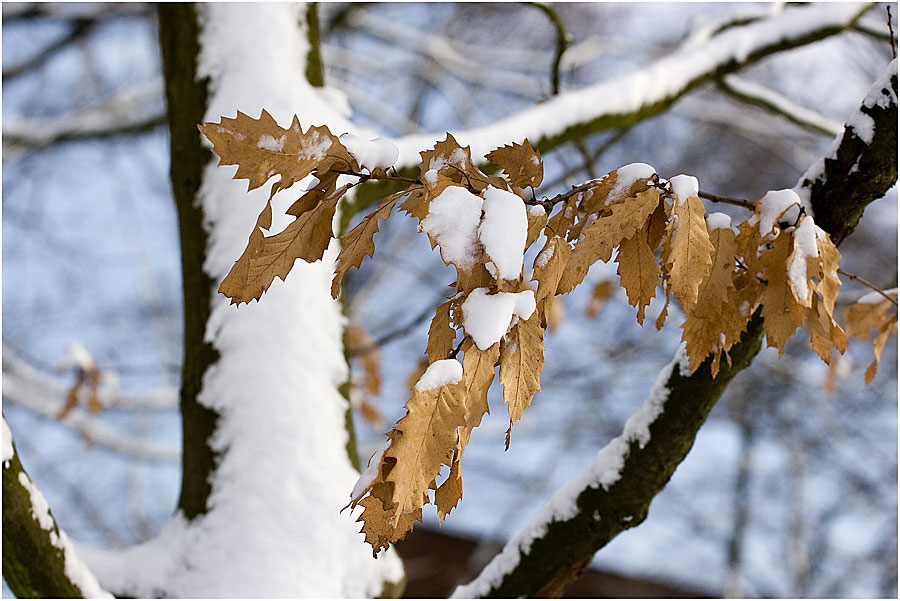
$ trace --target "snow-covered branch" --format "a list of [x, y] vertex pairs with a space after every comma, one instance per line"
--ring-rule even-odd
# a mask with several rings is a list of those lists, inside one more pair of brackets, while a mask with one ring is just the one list
[[858, 110], [853, 113], [824, 156], [810, 167], [800, 179], [794, 189], [803, 198], [808, 200], [814, 211], [816, 224], [829, 232], [836, 244], [851, 233], [861, 217], [864, 209], [869, 203], [881, 197], [897, 181], [898, 64], [895, 58], [873, 84]]
[[[57, 419], [72, 385], [61, 377], [41, 371], [21, 359], [9, 345], [4, 344], [2, 356], [3, 394], [5, 400], [25, 407], [48, 418]], [[81, 408], [76, 408], [61, 418], [61, 422], [79, 432], [95, 444], [148, 461], [167, 462], [177, 462], [180, 456], [179, 449], [129, 437], [104, 423]], [[142, 393], [133, 393], [102, 389], [101, 401], [105, 407], [114, 407], [122, 409], [162, 409], [176, 406], [178, 397], [176, 389], [161, 389]]]
[[767, 87], [733, 75], [727, 75], [720, 80], [719, 84], [727, 93], [744, 102], [755, 105], [782, 116], [803, 127], [831, 136], [837, 135], [842, 131], [843, 125], [812, 110], [797, 104], [782, 95]]
[[66, 534], [57, 524], [43, 495], [21, 465], [9, 428], [4, 416], [2, 427], [3, 499], [3, 576], [12, 591], [19, 597], [52, 598], [112, 598], [110, 594], [101, 588], [96, 578], [80, 559]]
[[[460, 144], [472, 146], [472, 156], [482, 156], [494, 148], [526, 137], [542, 152], [567, 140], [592, 132], [621, 127], [663, 111], [680, 97], [701, 84], [735, 71], [777, 52], [804, 45], [837, 33], [853, 25], [870, 6], [854, 4], [823, 4], [787, 8], [778, 13], [718, 32], [701, 43], [681, 47], [646, 67], [575, 91], [567, 92], [481, 128], [453, 133]], [[395, 142], [401, 149], [397, 167], [418, 165], [420, 149], [431, 147], [444, 133], [405, 136]]]
[[4, 117], [3, 138], [4, 153], [8, 155], [28, 150], [34, 151], [54, 143], [71, 140], [106, 137], [149, 130], [165, 123], [165, 114], [162, 102], [162, 79], [157, 79], [123, 89], [110, 99], [75, 112], [44, 119], [28, 118], [17, 116]]
[[[758, 314], [730, 353], [732, 364], [721, 369], [717, 377], [712, 379], [708, 359], [692, 375], [681, 375], [680, 350], [672, 364], [663, 369], [645, 404], [627, 422], [621, 435], [600, 451], [594, 463], [583, 474], [555, 494], [520, 533], [513, 538], [472, 583], [458, 588], [455, 597], [492, 596], [507, 597], [552, 596], [563, 591], [598, 550], [621, 532], [642, 522], [655, 495], [663, 488], [692, 445], [697, 432], [729, 381], [750, 363], [759, 350], [764, 330]], [[858, 214], [846, 214], [842, 204], [859, 207], [859, 214], [868, 203], [884, 195], [896, 180], [897, 146], [897, 65], [896, 58], [866, 96], [860, 112], [851, 116], [842, 139], [853, 138], [858, 145], [868, 116], [873, 123], [866, 144], [855, 147], [854, 164], [887, 170], [887, 176], [868, 175], [877, 182], [866, 188], [846, 191], [841, 203], [818, 202], [815, 217], [838, 244], [852, 229], [844, 219], [858, 220]], [[843, 178], [836, 176], [816, 180], [826, 198], [832, 185], [842, 189]], [[845, 148], [840, 136], [834, 148]], [[807, 173], [819, 173], [814, 165]], [[803, 177], [798, 189], [807, 183]]]

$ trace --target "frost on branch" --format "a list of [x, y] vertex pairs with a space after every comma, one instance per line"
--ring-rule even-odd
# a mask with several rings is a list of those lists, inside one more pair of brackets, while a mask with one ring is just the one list
[[[846, 348], [847, 336], [833, 317], [839, 287], [838, 251], [792, 190], [770, 191], [758, 199], [752, 217], [734, 227], [726, 215], [705, 213], [696, 177], [680, 174], [665, 182], [650, 164], [629, 164], [550, 199], [537, 200], [533, 188], [543, 181], [542, 159], [529, 143], [507, 145], [486, 155], [504, 174], [486, 175], [451, 135], [420, 154], [419, 177], [415, 180], [387, 174], [386, 167], [395, 159], [387, 145], [345, 134], [338, 139], [324, 127], [311, 127], [304, 134], [296, 118], [289, 129], [281, 129], [264, 110], [258, 121], [244, 115], [201, 127], [225, 164], [238, 164], [236, 177], [250, 180], [251, 189], [279, 174], [270, 195], [309, 175], [316, 179], [287, 211], [295, 220], [280, 233], [266, 235], [272, 224], [272, 206], [268, 202], [253, 228], [248, 245], [219, 289], [237, 304], [259, 298], [276, 277], [286, 278], [295, 260], [319, 260], [332, 237], [332, 219], [339, 199], [349, 188], [371, 179], [402, 179], [409, 188], [385, 198], [343, 237], [331, 294], [339, 296], [343, 276], [375, 251], [374, 234], [396, 206], [412, 217], [456, 275], [453, 293], [436, 308], [426, 346], [427, 362], [412, 386], [406, 414], [388, 434], [382, 453], [375, 456], [352, 492], [350, 506], [362, 505], [362, 532], [376, 551], [402, 538], [422, 516], [424, 505], [433, 503], [442, 522], [457, 505], [463, 494], [461, 459], [472, 432], [488, 411], [487, 393], [498, 372], [510, 423], [505, 442], [539, 391], [544, 359], [544, 338], [557, 297], [581, 285], [594, 262], [616, 260], [620, 285], [643, 325], [646, 308], [662, 288], [665, 306], [656, 323], [661, 328], [672, 296], [687, 315], [682, 325], [688, 368], [692, 373], [711, 355], [711, 376], [718, 376], [722, 356], [731, 365], [730, 353], [760, 305], [769, 344], [782, 352], [787, 339], [804, 324], [812, 347], [825, 362]], [[877, 359], [886, 333], [897, 323], [879, 313], [873, 319]], [[523, 263], [526, 249], [541, 244], [530, 270]], [[868, 331], [870, 323], [859, 317], [855, 328]], [[442, 465], [450, 470], [441, 481]]]

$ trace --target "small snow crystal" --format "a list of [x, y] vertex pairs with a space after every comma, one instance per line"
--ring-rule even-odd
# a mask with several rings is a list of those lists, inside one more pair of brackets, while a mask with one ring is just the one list
[[267, 135], [261, 135], [256, 147], [274, 152], [279, 152], [283, 149], [286, 139], [286, 135], [282, 135], [277, 141], [273, 136]]
[[669, 180], [673, 193], [677, 196], [679, 205], [685, 201], [690, 197], [699, 197], [699, 183], [696, 177], [682, 174], [673, 177]]
[[466, 333], [470, 335], [479, 349], [485, 350], [501, 339], [509, 328], [513, 315], [526, 320], [531, 317], [535, 309], [534, 291], [528, 290], [517, 293], [500, 293], [489, 295], [486, 288], [477, 288], [470, 293], [462, 305], [463, 315], [463, 326]]
[[489, 185], [484, 191], [484, 218], [479, 229], [479, 238], [492, 261], [497, 268], [499, 277], [505, 279], [517, 279], [521, 273], [528, 226], [525, 206], [519, 196]]
[[475, 265], [476, 259], [475, 247], [481, 215], [483, 199], [472, 194], [460, 186], [449, 186], [429, 204], [429, 213], [420, 225], [421, 229], [433, 237], [441, 249], [441, 255], [445, 262], [454, 264], [462, 269], [470, 269]]
[[444, 359], [431, 363], [415, 385], [415, 391], [422, 392], [439, 388], [443, 386], [456, 384], [461, 380], [463, 375], [462, 364], [458, 361], [454, 359]]

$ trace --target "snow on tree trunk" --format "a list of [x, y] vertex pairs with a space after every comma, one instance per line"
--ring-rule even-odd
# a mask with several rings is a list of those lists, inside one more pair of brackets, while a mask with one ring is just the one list
[[[374, 560], [352, 516], [340, 513], [358, 476], [347, 455], [346, 401], [337, 388], [349, 377], [342, 344], [344, 320], [339, 303], [331, 300], [330, 287], [337, 250], [336, 239], [322, 261], [311, 264], [298, 262], [287, 281], [276, 280], [262, 302], [236, 307], [211, 288], [211, 314], [204, 337], [220, 355], [206, 372], [196, 401], [220, 415], [209, 444], [219, 459], [211, 476], [207, 510], [189, 522], [180, 511], [165, 527], [158, 538], [121, 553], [90, 551], [85, 554], [103, 584], [118, 593], [136, 596], [219, 597], [371, 597], [381, 594], [386, 583], [402, 580], [402, 565], [393, 552]], [[264, 106], [280, 122], [287, 125], [296, 112], [305, 126], [325, 123], [338, 132], [349, 125], [305, 78], [307, 47], [303, 6], [259, 4], [210, 4], [198, 6], [200, 51], [196, 76], [209, 78], [208, 122], [239, 111], [256, 116]], [[245, 183], [231, 179], [232, 169], [217, 167], [214, 159], [206, 167], [197, 199], [209, 234], [204, 271], [217, 286], [242, 250], [267, 196], [263, 189], [247, 195]], [[291, 202], [289, 194], [281, 193], [274, 202]]]

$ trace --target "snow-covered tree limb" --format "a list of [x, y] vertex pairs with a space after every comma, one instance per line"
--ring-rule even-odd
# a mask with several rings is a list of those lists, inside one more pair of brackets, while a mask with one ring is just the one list
[[814, 212], [816, 224], [829, 232], [836, 244], [853, 231], [862, 215], [864, 208], [871, 202], [881, 197], [897, 180], [898, 64], [895, 58], [870, 89], [859, 109], [852, 115], [823, 158], [812, 165], [796, 184], [795, 191], [808, 200]]
[[720, 87], [732, 96], [744, 102], [755, 105], [782, 116], [796, 124], [813, 131], [831, 136], [835, 136], [842, 131], [842, 124], [827, 118], [814, 111], [797, 104], [767, 87], [733, 75], [728, 75], [719, 80]]
[[3, 142], [4, 160], [21, 152], [38, 150], [52, 144], [67, 141], [138, 133], [152, 129], [165, 123], [165, 117], [161, 103], [162, 81], [158, 79], [122, 89], [112, 98], [75, 112], [44, 119], [17, 117], [4, 118], [3, 127]]
[[3, 545], [3, 576], [11, 590], [20, 598], [108, 598], [112, 596], [100, 587], [97, 580], [80, 559], [64, 531], [59, 528], [43, 495], [22, 467], [4, 416], [2, 425], [3, 501], [2, 539]]
[[[855, 4], [820, 4], [789, 7], [780, 12], [716, 32], [703, 42], [680, 47], [656, 62], [632, 72], [577, 90], [565, 92], [545, 102], [473, 130], [454, 132], [454, 136], [461, 144], [472, 146], [472, 156], [481, 156], [502, 145], [527, 138], [542, 152], [589, 133], [622, 127], [662, 112], [683, 95], [702, 84], [736, 71], [776, 53], [817, 41], [851, 27], [871, 6]], [[395, 140], [401, 152], [397, 167], [417, 165], [420, 159], [418, 153], [445, 136], [443, 132], [408, 136]]]
[[[643, 521], [653, 499], [689, 451], [698, 430], [730, 380], [753, 360], [759, 349], [764, 331], [761, 319], [757, 313], [740, 341], [731, 348], [732, 365], [722, 368], [715, 380], [711, 376], [708, 359], [691, 375], [682, 374], [681, 349], [671, 364], [663, 369], [645, 404], [627, 421], [622, 434], [601, 450], [591, 468], [557, 492], [539, 511], [525, 529], [513, 538], [472, 583], [457, 588], [454, 597], [500, 597], [551, 596], [561, 594], [593, 557], [594, 552], [623, 531]], [[862, 177], [875, 184], [846, 189], [840, 177], [829, 177], [827, 169], [819, 193], [814, 190], [811, 198], [830, 199], [829, 186], [835, 185], [845, 192], [840, 202], [814, 202], [816, 222], [838, 243], [850, 232], [867, 204], [884, 195], [896, 182], [897, 123], [896, 100], [897, 72], [895, 59], [864, 100], [860, 112], [853, 115], [845, 127], [845, 133], [836, 139], [834, 148], [843, 148], [845, 139], [852, 136], [852, 146], [859, 153], [852, 158]], [[870, 117], [874, 123], [866, 144], [860, 144], [861, 114]], [[847, 212], [845, 206], [858, 207], [858, 212]], [[813, 165], [807, 173], [819, 173]]]

